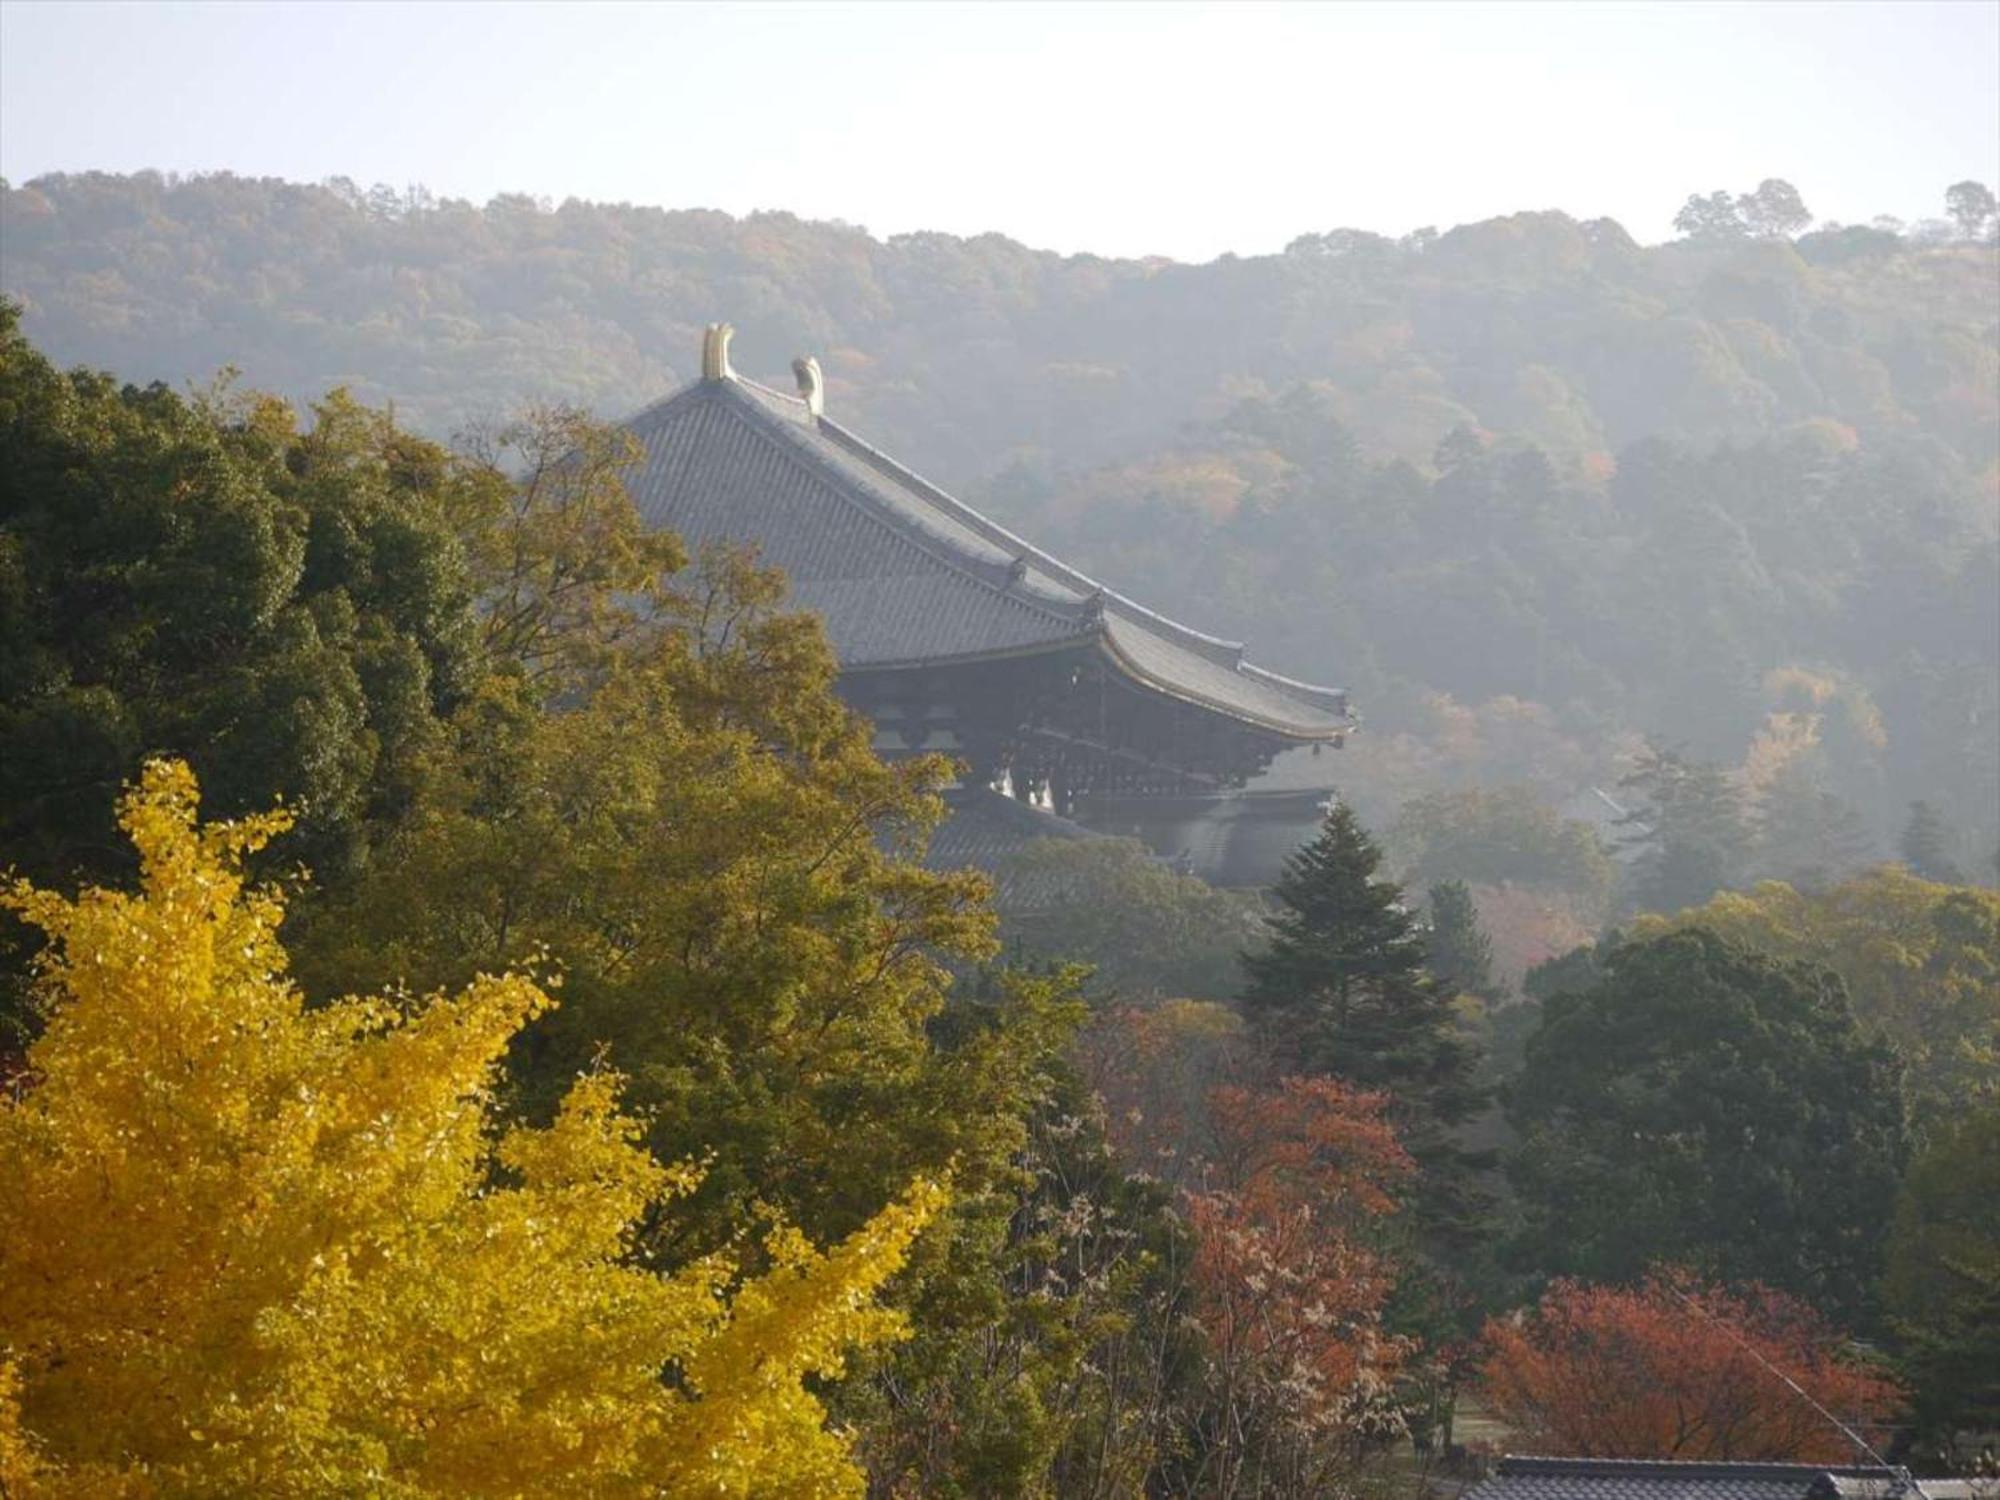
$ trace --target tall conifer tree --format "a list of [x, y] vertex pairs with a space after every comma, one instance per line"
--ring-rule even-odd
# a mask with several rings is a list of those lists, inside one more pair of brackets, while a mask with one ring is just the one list
[[1435, 978], [1453, 994], [1470, 995], [1491, 1003], [1503, 995], [1492, 974], [1493, 951], [1491, 940], [1482, 928], [1471, 892], [1463, 881], [1449, 880], [1432, 884], [1429, 889], [1430, 920], [1427, 938], [1428, 967]]
[[1250, 979], [1242, 1007], [1271, 1059], [1282, 1071], [1327, 1074], [1392, 1094], [1391, 1116], [1403, 1142], [1422, 1168], [1415, 1204], [1419, 1226], [1435, 1249], [1463, 1250], [1476, 1236], [1485, 1198], [1472, 1180], [1481, 1158], [1459, 1149], [1450, 1132], [1480, 1108], [1483, 1093], [1474, 1081], [1476, 1049], [1460, 1030], [1445, 990], [1425, 969], [1425, 939], [1396, 882], [1375, 878], [1382, 853], [1350, 810], [1339, 806], [1328, 817], [1319, 836], [1292, 856], [1273, 891], [1282, 908], [1268, 920], [1272, 940], [1265, 951], [1245, 956]]
[[1707, 901], [1716, 891], [1739, 884], [1752, 847], [1752, 832], [1735, 785], [1721, 766], [1690, 758], [1674, 750], [1649, 745], [1633, 772], [1621, 780], [1620, 787], [1643, 798], [1644, 806], [1621, 817], [1618, 824], [1628, 829], [1621, 843], [1637, 855], [1631, 874], [1631, 901], [1640, 910], [1669, 914]]
[[1943, 884], [1965, 884], [1965, 877], [1954, 857], [1955, 840], [1951, 828], [1933, 805], [1923, 799], [1911, 802], [1909, 820], [1899, 842], [1899, 853], [1913, 872], [1925, 879]]

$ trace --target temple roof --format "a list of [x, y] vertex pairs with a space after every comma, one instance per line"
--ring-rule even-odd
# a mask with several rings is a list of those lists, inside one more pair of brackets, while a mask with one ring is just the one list
[[1217, 639], [1155, 614], [1020, 539], [855, 436], [821, 411], [817, 367], [800, 362], [809, 395], [785, 395], [735, 374], [727, 365], [725, 332], [719, 353], [705, 350], [705, 376], [638, 414], [627, 425], [644, 447], [644, 459], [628, 485], [647, 522], [676, 531], [692, 548], [711, 540], [754, 541], [764, 562], [785, 570], [793, 603], [821, 614], [836, 656], [847, 671], [886, 670], [1073, 649], [1100, 651], [1124, 676], [1153, 690], [1299, 741], [1333, 740], [1353, 728], [1344, 691], [1292, 681], [1246, 663], [1241, 644]]
[[1994, 1481], [1911, 1478], [1908, 1471], [1884, 1466], [1849, 1467], [1794, 1463], [1557, 1458], [1507, 1455], [1499, 1461], [1496, 1471], [1470, 1491], [1466, 1500], [1842, 1500], [1853, 1495], [1883, 1500], [1988, 1500], [2000, 1492]]

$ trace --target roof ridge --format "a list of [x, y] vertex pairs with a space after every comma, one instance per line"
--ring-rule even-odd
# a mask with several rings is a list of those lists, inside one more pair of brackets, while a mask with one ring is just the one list
[[790, 407], [796, 407], [802, 419], [812, 417], [811, 408], [805, 400], [797, 395], [781, 391], [739, 373], [732, 371], [726, 383], [731, 383], [754, 390], [762, 396]]
[[[916, 535], [894, 524], [887, 516], [868, 511], [869, 520], [908, 541], [945, 566], [1015, 604], [1067, 623], [1083, 624], [1079, 616], [1064, 608], [1061, 601], [1040, 598], [1014, 587], [1013, 575], [998, 564], [985, 564], [958, 554], [946, 539], [918, 526]], [[794, 454], [833, 481], [833, 488], [845, 501], [851, 492], [849, 477], [831, 469], [823, 456], [816, 452], [805, 434], [827, 425], [824, 416], [794, 428], [781, 424], [775, 428]], [[717, 384], [756, 385], [733, 376], [731, 381]], [[754, 419], [763, 412], [754, 403], [748, 408]], [[736, 397], [737, 411], [745, 410], [741, 395]]]
[[850, 477], [832, 469], [804, 435], [826, 419], [794, 425], [784, 421], [736, 387], [747, 387], [761, 395], [796, 403], [793, 399], [733, 372], [726, 379], [692, 381], [631, 419], [627, 426], [664, 412], [684, 399], [724, 399], [733, 415], [755, 431], [774, 435], [783, 443], [786, 456], [826, 479], [837, 497], [871, 524], [915, 548], [940, 565], [980, 585], [1001, 599], [1061, 624], [1075, 625], [1074, 639], [1082, 639], [1098, 632], [1056, 601], [1036, 596], [987, 577], [981, 564], [957, 554], [944, 539], [919, 528], [915, 535], [869, 506], [854, 506]]
[[1620, 1475], [1635, 1477], [1646, 1474], [1686, 1477], [1765, 1477], [1770, 1478], [1811, 1477], [1826, 1474], [1842, 1477], [1868, 1478], [1895, 1475], [1898, 1471], [1891, 1466], [1740, 1460], [1692, 1460], [1546, 1456], [1507, 1454], [1499, 1460], [1498, 1469], [1502, 1474], [1589, 1475]]
[[1014, 548], [1052, 576], [1088, 592], [1102, 592], [1114, 606], [1168, 632], [1198, 650], [1213, 651], [1232, 658], [1223, 665], [1242, 666], [1247, 643], [1210, 634], [1155, 611], [1031, 543], [823, 414], [818, 425], [837, 441], [941, 506], [994, 544]]

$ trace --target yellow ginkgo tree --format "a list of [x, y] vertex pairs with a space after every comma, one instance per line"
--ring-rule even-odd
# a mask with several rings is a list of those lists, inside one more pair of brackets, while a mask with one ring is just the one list
[[548, 1128], [501, 1127], [491, 1093], [508, 1040], [551, 1000], [526, 977], [483, 977], [453, 997], [346, 1000], [311, 1008], [287, 979], [277, 893], [245, 885], [243, 858], [286, 825], [283, 814], [201, 826], [193, 775], [177, 763], [153, 763], [122, 803], [122, 823], [142, 859], [138, 893], [91, 889], [74, 901], [17, 882], [4, 901], [48, 936], [48, 1025], [0, 1110], [0, 1491], [59, 1494], [812, 1496], [859, 1493], [860, 1476], [803, 1379], [838, 1374], [846, 1350], [902, 1331], [872, 1297], [942, 1197], [925, 1182], [826, 1253], [781, 1227], [765, 1243], [772, 1269], [746, 1284], [720, 1255], [665, 1275], [633, 1263], [635, 1227], [695, 1183], [695, 1167], [662, 1167], [642, 1149], [608, 1072], [581, 1077]]

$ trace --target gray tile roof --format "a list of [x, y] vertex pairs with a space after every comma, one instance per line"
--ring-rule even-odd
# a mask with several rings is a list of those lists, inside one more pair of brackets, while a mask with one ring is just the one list
[[794, 603], [822, 614], [835, 652], [847, 670], [879, 669], [1093, 645], [1128, 676], [1156, 690], [1298, 740], [1330, 740], [1353, 728], [1344, 692], [1292, 681], [1243, 662], [1243, 646], [1193, 631], [1109, 590], [993, 523], [804, 403], [732, 374], [691, 384], [629, 421], [645, 455], [629, 486], [645, 519], [678, 532], [691, 546], [718, 539], [756, 542], [764, 561], [785, 569]]
[[2000, 1500], [2000, 1478], [1916, 1478], [1906, 1481], [1900, 1476], [1886, 1476], [1878, 1471], [1856, 1472], [1836, 1471], [1822, 1474], [1809, 1493], [1809, 1500]]
[[[1871, 1500], [1888, 1500], [1893, 1493], [1917, 1500], [1915, 1490], [1896, 1490], [1900, 1471], [1877, 1466], [1845, 1467], [1810, 1464], [1583, 1459], [1509, 1456], [1500, 1460], [1495, 1472], [1468, 1492], [1464, 1500], [1834, 1500], [1838, 1496], [1867, 1496]], [[1968, 1500], [1966, 1481], [1918, 1480], [1929, 1500]]]

